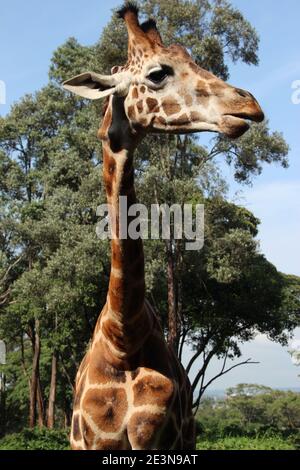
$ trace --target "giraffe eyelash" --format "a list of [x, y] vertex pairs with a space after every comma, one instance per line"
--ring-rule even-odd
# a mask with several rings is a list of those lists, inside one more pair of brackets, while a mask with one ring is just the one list
[[159, 85], [164, 82], [164, 81], [168, 76], [172, 76], [174, 75], [174, 71], [171, 67], [166, 65], [162, 65], [161, 68], [152, 70], [146, 77], [146, 79], [150, 81], [155, 85]]
[[168, 76], [165, 71], [166, 70], [161, 69], [161, 70], [154, 71], [150, 73], [147, 77], [147, 78], [156, 84], [161, 82]]

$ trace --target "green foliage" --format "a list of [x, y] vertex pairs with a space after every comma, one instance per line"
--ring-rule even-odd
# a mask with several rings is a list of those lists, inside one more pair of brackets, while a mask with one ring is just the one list
[[167, 0], [141, 0], [142, 12], [157, 19], [158, 27], [167, 46], [173, 43], [178, 43], [189, 49], [199, 65], [226, 79], [229, 79], [229, 70], [226, 59], [236, 62], [240, 60], [248, 64], [258, 64], [258, 58], [257, 53], [259, 40], [256, 31], [237, 9], [236, 9], [226, 0], [209, 1], [197, 0], [192, 2], [178, 0], [171, 2]]
[[216, 137], [215, 142], [215, 150], [225, 155], [226, 160], [229, 165], [233, 165], [235, 173], [234, 174], [236, 180], [241, 183], [250, 183], [253, 176], [260, 175], [265, 164], [275, 163], [279, 164], [284, 168], [288, 168], [288, 161], [287, 156], [289, 151], [289, 147], [285, 141], [281, 133], [277, 132], [271, 133], [267, 121], [262, 122], [264, 123], [252, 125], [250, 130], [239, 139], [235, 141], [230, 140], [223, 136]]
[[67, 75], [73, 76], [81, 73], [84, 68], [87, 70], [92, 70], [90, 65], [94, 63], [95, 49], [92, 47], [81, 46], [75, 38], [70, 38], [54, 52], [49, 70], [49, 75], [50, 79], [60, 84], [65, 80]]
[[249, 397], [255, 397], [259, 395], [266, 394], [268, 394], [272, 392], [272, 388], [257, 384], [246, 384], [242, 383], [235, 386], [236, 387], [231, 387], [226, 390], [226, 393], [228, 397], [240, 397], [243, 399]]
[[[6, 430], [19, 429], [26, 424], [28, 417], [29, 378], [31, 374], [35, 331], [34, 322], [39, 318], [41, 339], [40, 378], [45, 410], [47, 406], [52, 355], [55, 350], [59, 350], [56, 401], [56, 421], [61, 425], [69, 418], [72, 399], [72, 386], [76, 372], [100, 310], [105, 300], [109, 258], [108, 243], [98, 241], [95, 233], [96, 207], [104, 198], [101, 186], [101, 170], [98, 165], [101, 154], [101, 147], [96, 137], [96, 108], [88, 108], [79, 100], [67, 99], [55, 82], [59, 69], [64, 61], [62, 57], [67, 48], [71, 57], [77, 42], [71, 41], [63, 52], [59, 49], [55, 55], [51, 69], [53, 82], [36, 94], [27, 96], [13, 107], [8, 116], [0, 119], [0, 129], [1, 249], [0, 279], [5, 281], [0, 287], [0, 297], [3, 289], [5, 299], [13, 300], [2, 309], [0, 317], [0, 337], [5, 339], [9, 353], [5, 373], [7, 377], [6, 406]], [[78, 58], [88, 59], [84, 51]]]
[[[110, 265], [109, 243], [98, 240], [95, 231], [97, 206], [106, 200], [101, 180], [102, 168], [102, 151], [97, 135], [102, 108], [102, 103], [91, 103], [63, 92], [60, 86], [65, 79], [87, 70], [108, 74], [112, 66], [126, 63], [127, 46], [125, 25], [114, 16], [103, 32], [97, 44], [87, 47], [70, 38], [54, 52], [49, 69], [49, 84], [35, 94], [24, 96], [0, 122], [0, 337], [5, 340], [8, 350], [8, 363], [5, 367], [6, 380], [6, 431], [19, 430], [27, 424], [28, 415], [29, 378], [32, 372], [36, 319], [40, 324], [41, 349], [39, 372], [44, 409], [48, 403], [52, 356], [55, 351], [58, 356], [56, 403], [56, 423], [60, 426], [68, 425], [70, 416], [74, 378], [92, 333], [98, 315], [105, 301]], [[186, 252], [181, 241], [174, 243], [174, 274], [180, 331], [204, 363], [198, 379], [204, 374], [212, 357], [239, 357], [238, 341], [248, 341], [258, 331], [268, 334], [273, 340], [284, 343], [295, 325], [299, 304], [300, 279], [282, 275], [258, 252], [256, 239], [259, 222], [249, 211], [226, 201], [226, 184], [213, 158], [221, 155], [235, 168], [237, 181], [248, 182], [261, 171], [263, 164], [275, 162], [287, 167], [288, 147], [280, 133], [271, 133], [266, 124], [255, 126], [243, 137], [233, 143], [220, 137], [214, 140], [210, 149], [203, 147], [194, 136], [148, 136], [139, 147], [135, 158], [137, 191], [140, 200], [149, 206], [153, 203], [204, 203], [206, 207], [205, 246], [201, 253]], [[247, 20], [226, 0], [189, 1], [141, 0], [142, 13], [155, 17], [166, 44], [177, 42], [187, 47], [198, 64], [224, 78], [229, 77], [229, 63], [239, 61], [256, 65], [258, 61], [258, 35]], [[166, 245], [160, 240], [145, 242], [147, 292], [166, 326], [168, 313], [166, 270]], [[226, 425], [228, 430], [237, 428], [240, 415], [236, 414]]]
[[211, 399], [204, 399], [200, 406], [197, 416], [199, 431], [199, 441], [206, 440], [222, 439], [228, 437], [237, 437], [244, 436], [250, 438], [272, 437], [277, 436], [285, 439], [289, 438], [289, 442], [298, 445], [300, 425], [300, 393], [286, 392], [270, 389], [272, 388], [250, 384], [241, 384], [236, 387], [227, 390], [227, 399], [215, 401]]
[[64, 430], [49, 430], [44, 428], [42, 429], [25, 429], [19, 433], [9, 434], [0, 440], [0, 450], [70, 450], [69, 446], [67, 432]]
[[257, 437], [253, 438], [245, 437], [229, 437], [213, 440], [199, 439], [196, 446], [197, 450], [265, 450], [294, 450], [297, 448], [292, 441], [283, 439], [282, 437], [275, 436], [273, 437]]

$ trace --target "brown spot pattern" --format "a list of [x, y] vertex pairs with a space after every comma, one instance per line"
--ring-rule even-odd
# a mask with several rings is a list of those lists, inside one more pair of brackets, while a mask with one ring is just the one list
[[188, 114], [183, 114], [177, 118], [172, 120], [171, 124], [174, 125], [181, 125], [188, 124], [190, 121], [187, 115]]
[[215, 77], [209, 72], [205, 70], [200, 67], [195, 63], [191, 61], [190, 63], [189, 61], [189, 66], [193, 72], [197, 73], [202, 78], [208, 80], [209, 80]]
[[128, 426], [128, 436], [131, 443], [135, 448], [149, 449], [153, 446], [155, 438], [157, 434], [157, 430], [162, 424], [165, 416], [158, 414], [151, 414], [144, 412], [138, 412], [133, 415], [129, 421]]
[[173, 395], [174, 387], [171, 381], [162, 376], [159, 376], [155, 374], [144, 377], [137, 382], [133, 387], [134, 393], [134, 405], [137, 406], [145, 404], [155, 404], [163, 407], [168, 405]]
[[108, 167], [108, 171], [110, 175], [113, 175], [115, 171], [116, 165], [115, 160], [112, 158], [109, 162]]
[[181, 107], [180, 106], [172, 97], [167, 97], [162, 103], [162, 107], [166, 115], [169, 116], [175, 114], [176, 114], [180, 111]]
[[115, 388], [109, 388], [111, 389], [95, 390], [91, 389], [87, 391], [83, 401], [83, 407], [87, 413], [93, 417], [93, 420], [99, 429], [105, 432], [116, 432], [120, 429], [127, 410], [127, 399], [125, 391], [123, 389]]
[[200, 113], [193, 111], [191, 113], [191, 119], [193, 122], [197, 121], [197, 122], [201, 121], [201, 117]]
[[112, 185], [111, 180], [107, 180], [105, 181], [105, 185], [106, 191], [108, 196], [111, 196], [112, 194]]
[[193, 99], [191, 95], [187, 94], [185, 94], [184, 97], [185, 103], [187, 106], [191, 106], [193, 102]]
[[135, 118], [135, 109], [133, 105], [132, 105], [128, 107], [128, 115], [129, 119], [134, 120]]
[[138, 91], [136, 87], [134, 87], [132, 91], [132, 97], [133, 99], [137, 99], [138, 97]]
[[91, 446], [95, 437], [95, 435], [91, 428], [85, 420], [83, 416], [81, 418], [81, 424], [83, 436], [84, 441], [87, 446]]
[[143, 111], [143, 102], [141, 99], [139, 102], [138, 100], [136, 107], [137, 105], [137, 109], [139, 113], [142, 113]]
[[115, 240], [112, 240], [111, 244], [112, 258], [112, 263], [115, 268], [120, 269], [122, 265], [122, 256], [120, 244]]
[[147, 98], [146, 101], [148, 107], [148, 111], [150, 112], [154, 112], [158, 111], [158, 101], [155, 99], [151, 98]]
[[156, 120], [159, 124], [166, 125], [166, 119], [160, 116], [159, 115], [156, 119]]
[[137, 370], [131, 371], [131, 379], [134, 380], [136, 379], [140, 372], [140, 368], [135, 369]]
[[72, 426], [72, 433], [73, 437], [75, 440], [79, 440], [81, 439], [81, 435], [79, 423], [79, 417], [80, 416], [76, 415], [73, 417]]
[[92, 384], [104, 384], [111, 381], [117, 384], [125, 383], [126, 377], [124, 371], [116, 369], [105, 362], [103, 356], [103, 347], [101, 343], [100, 343], [95, 346], [93, 352], [92, 361], [89, 370], [89, 382]]
[[122, 440], [103, 439], [99, 439], [96, 444], [98, 449], [105, 450], [123, 450], [123, 444]]
[[81, 377], [78, 390], [76, 389], [75, 393], [74, 402], [73, 406], [75, 411], [78, 407], [79, 407], [81, 398], [84, 390], [85, 384], [85, 379], [86, 373]]
[[104, 336], [112, 342], [118, 349], [123, 349], [124, 351], [125, 345], [123, 331], [120, 329], [117, 323], [110, 319], [103, 322], [102, 329]]

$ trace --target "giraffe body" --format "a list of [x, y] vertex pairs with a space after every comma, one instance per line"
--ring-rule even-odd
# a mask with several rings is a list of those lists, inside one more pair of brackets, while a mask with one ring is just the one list
[[63, 84], [66, 89], [86, 98], [95, 99], [109, 97], [99, 136], [103, 145], [103, 174], [108, 203], [116, 216], [116, 224], [112, 227], [113, 237], [111, 245], [111, 272], [106, 303], [98, 319], [90, 346], [77, 373], [71, 435], [71, 448], [80, 450], [149, 449], [165, 450], [169, 449], [186, 450], [195, 449], [195, 425], [192, 410], [192, 393], [189, 380], [173, 348], [167, 345], [156, 314], [145, 298], [144, 258], [142, 240], [120, 237], [121, 233], [127, 232], [130, 216], [124, 225], [120, 197], [126, 196], [129, 209], [135, 204], [133, 152], [146, 133], [190, 133], [198, 131], [221, 132], [232, 138], [240, 137], [249, 127], [245, 119], [260, 122], [264, 117], [260, 106], [251, 94], [241, 89], [232, 87], [210, 73], [198, 67], [184, 48], [180, 46], [164, 47], [154, 21], [150, 20], [140, 26], [136, 7], [128, 2], [119, 13], [126, 23], [128, 34], [128, 61], [126, 65], [112, 68], [112, 75], [106, 76], [88, 72], [72, 78]]
[[[118, 234], [122, 227], [118, 217], [112, 247], [111, 273], [107, 301], [98, 320], [90, 347], [77, 374], [74, 410], [72, 422], [71, 441], [73, 449], [96, 449], [100, 450], [117, 449], [184, 449], [195, 448], [194, 420], [192, 412], [192, 396], [189, 382], [184, 370], [173, 351], [167, 344], [155, 313], [145, 296], [144, 267], [143, 246], [141, 240], [119, 239]], [[129, 206], [136, 202], [134, 187], [132, 150], [136, 144], [134, 135], [126, 125], [126, 118], [122, 119], [122, 111], [111, 102], [112, 113], [108, 112], [100, 131], [103, 138], [104, 174], [108, 201], [116, 213], [120, 210], [119, 203], [120, 196], [127, 196]], [[125, 138], [112, 142], [114, 119], [125, 129]], [[117, 126], [117, 136], [122, 133]], [[128, 145], [128, 150], [124, 149]]]
[[[91, 347], [83, 361], [77, 376], [76, 385], [77, 392], [74, 407], [71, 442], [73, 449], [96, 449], [107, 450], [130, 449], [140, 450], [145, 449], [193, 449], [195, 445], [194, 419], [191, 410], [191, 392], [184, 370], [172, 350], [167, 345], [157, 319], [150, 305], [146, 303], [145, 308], [153, 320], [153, 325], [144, 344], [125, 367], [115, 366], [106, 361], [105, 340], [103, 345], [100, 338], [96, 343], [92, 342]], [[106, 306], [101, 314], [105, 317]]]

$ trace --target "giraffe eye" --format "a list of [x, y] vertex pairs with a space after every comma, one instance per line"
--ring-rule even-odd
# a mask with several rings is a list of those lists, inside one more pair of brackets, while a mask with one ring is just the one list
[[160, 84], [166, 78], [171, 75], [174, 75], [174, 72], [172, 68], [166, 65], [160, 67], [162, 68], [158, 70], [155, 70], [149, 74], [146, 78], [155, 84]]
[[162, 69], [163, 70], [156, 71], [151, 73], [146, 77], [154, 83], [159, 83], [163, 81], [167, 76], [167, 75], [166, 71]]

